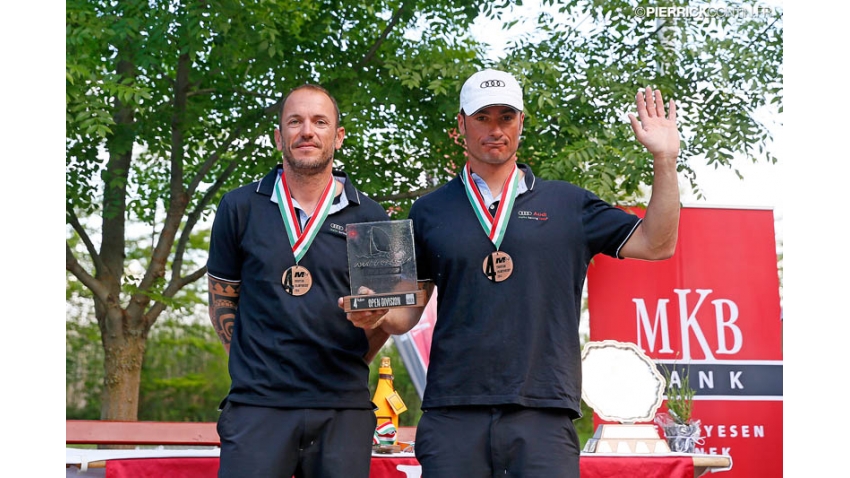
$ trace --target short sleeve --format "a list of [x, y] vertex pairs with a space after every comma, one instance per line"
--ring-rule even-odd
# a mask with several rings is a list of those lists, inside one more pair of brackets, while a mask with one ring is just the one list
[[239, 237], [239, 224], [237, 210], [229, 203], [229, 196], [225, 195], [220, 202], [212, 225], [207, 266], [207, 271], [210, 276], [215, 278], [238, 283], [241, 279], [241, 251]]
[[634, 232], [641, 221], [637, 215], [627, 212], [604, 201], [591, 192], [586, 190], [582, 212], [582, 222], [590, 251], [592, 255], [600, 253], [617, 258], [619, 251]]

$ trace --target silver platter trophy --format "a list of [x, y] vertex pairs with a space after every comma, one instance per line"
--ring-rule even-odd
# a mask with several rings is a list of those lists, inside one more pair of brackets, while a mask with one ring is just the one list
[[425, 305], [425, 291], [418, 287], [412, 220], [401, 220], [355, 223], [346, 225], [348, 262], [352, 295], [344, 297], [344, 311], [349, 312], [359, 310], [369, 310], [399, 307], [419, 307]]
[[669, 445], [660, 435], [652, 422], [656, 411], [662, 404], [665, 380], [652, 361], [635, 343], [606, 340], [586, 343], [582, 355], [582, 398], [604, 420], [621, 422], [617, 424], [600, 424], [585, 445], [583, 452], [594, 453], [639, 454], [670, 453]]

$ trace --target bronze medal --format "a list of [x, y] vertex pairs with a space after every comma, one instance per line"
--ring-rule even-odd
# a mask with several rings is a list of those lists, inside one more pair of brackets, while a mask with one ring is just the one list
[[501, 282], [507, 279], [513, 272], [513, 265], [511, 257], [507, 253], [500, 251], [496, 251], [486, 257], [483, 263], [483, 272], [488, 279], [494, 282]]
[[282, 283], [285, 291], [289, 294], [295, 296], [301, 296], [307, 293], [311, 288], [313, 281], [310, 272], [304, 266], [296, 265], [287, 269], [284, 273], [282, 279]]

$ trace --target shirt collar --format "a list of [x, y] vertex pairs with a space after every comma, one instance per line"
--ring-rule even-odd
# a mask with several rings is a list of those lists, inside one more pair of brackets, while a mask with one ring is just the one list
[[[531, 169], [528, 165], [521, 163], [517, 163], [517, 167], [524, 173], [523, 179], [525, 180], [519, 182], [517, 189], [517, 196], [533, 189], [535, 178]], [[472, 173], [472, 177], [479, 190], [485, 202], [488, 206], [497, 200], [492, 197], [492, 193], [484, 180], [480, 176], [473, 172]]]
[[[346, 173], [338, 170], [332, 170], [333, 178], [343, 183], [343, 191], [339, 196], [335, 197], [329, 213], [332, 214], [341, 210], [350, 204], [359, 205], [360, 201], [359, 193], [349, 179]], [[270, 197], [270, 200], [276, 204], [277, 199], [274, 193], [274, 184], [278, 179], [283, 169], [282, 164], [279, 164], [258, 182], [256, 192]], [[297, 204], [294, 200], [293, 205], [299, 209], [299, 215], [304, 215]]]

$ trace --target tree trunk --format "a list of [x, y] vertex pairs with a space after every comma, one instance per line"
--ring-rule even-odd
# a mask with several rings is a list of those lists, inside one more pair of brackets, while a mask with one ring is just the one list
[[[112, 135], [106, 140], [109, 157], [103, 176], [104, 182], [102, 240], [100, 255], [103, 266], [98, 268], [95, 277], [108, 290], [108, 297], [101, 300], [95, 299], [95, 313], [101, 332], [101, 338], [104, 349], [104, 386], [101, 405], [101, 419], [137, 421], [141, 369], [147, 332], [139, 313], [134, 316], [121, 307], [121, 290], [126, 250], [125, 235], [127, 188], [132, 161], [132, 150], [136, 135], [134, 110], [116, 97], [114, 101], [113, 118], [115, 122]], [[131, 81], [135, 79], [136, 72], [133, 57], [134, 48], [131, 39], [127, 38], [120, 48], [117, 56], [116, 71], [119, 77]]]
[[134, 330], [127, 330], [128, 333], [113, 335], [105, 334], [102, 338], [105, 354], [105, 359], [104, 363], [105, 375], [101, 411], [101, 420], [109, 420], [137, 421], [138, 417], [138, 411], [141, 371], [146, 345], [146, 334], [141, 334]]

